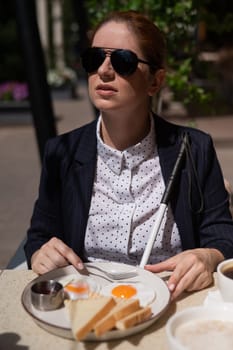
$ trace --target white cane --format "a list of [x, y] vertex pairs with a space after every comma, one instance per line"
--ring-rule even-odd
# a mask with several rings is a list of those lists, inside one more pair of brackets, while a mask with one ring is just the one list
[[150, 235], [145, 249], [139, 266], [143, 268], [147, 263], [149, 258], [155, 241], [158, 233], [166, 210], [169, 202], [176, 179], [180, 171], [181, 166], [185, 153], [187, 141], [188, 137], [186, 133], [183, 138], [180, 150], [175, 164], [167, 185], [164, 192], [158, 211], [155, 224], [154, 225]]

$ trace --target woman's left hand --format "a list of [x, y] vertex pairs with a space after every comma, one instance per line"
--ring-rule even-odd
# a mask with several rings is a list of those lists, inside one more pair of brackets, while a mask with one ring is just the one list
[[213, 273], [215, 270], [218, 263], [225, 259], [220, 251], [216, 249], [208, 248], [196, 248], [198, 249], [187, 250], [180, 253], [160, 263], [152, 265], [146, 265], [145, 269], [155, 273], [166, 271], [173, 271], [167, 283], [168, 287], [172, 294], [172, 301], [176, 298], [184, 291], [193, 291], [202, 289], [206, 287], [212, 283], [213, 279]]

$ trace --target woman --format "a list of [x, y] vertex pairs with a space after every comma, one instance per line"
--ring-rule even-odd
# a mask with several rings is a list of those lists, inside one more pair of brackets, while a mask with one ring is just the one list
[[78, 269], [83, 269], [83, 261], [101, 259], [120, 261], [131, 264], [139, 264], [151, 230], [155, 221], [160, 201], [177, 157], [184, 132], [189, 135], [189, 156], [183, 164], [161, 230], [158, 235], [151, 253], [146, 269], [155, 272], [167, 270], [173, 271], [167, 283], [174, 299], [185, 290], [197, 290], [205, 287], [212, 282], [212, 274], [219, 262], [233, 256], [233, 226], [228, 207], [228, 199], [218, 161], [210, 137], [200, 131], [171, 124], [150, 112], [151, 97], [158, 92], [163, 82], [165, 73], [165, 45], [163, 37], [158, 28], [144, 16], [134, 11], [112, 13], [98, 26], [91, 41], [91, 47], [83, 54], [83, 65], [87, 72], [90, 98], [100, 112], [100, 116], [97, 121], [49, 141], [46, 148], [43, 166], [38, 200], [35, 205], [25, 250], [29, 266], [36, 272], [41, 274], [55, 268], [72, 264]]

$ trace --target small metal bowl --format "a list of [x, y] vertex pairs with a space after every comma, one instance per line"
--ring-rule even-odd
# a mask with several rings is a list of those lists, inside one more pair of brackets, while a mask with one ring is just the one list
[[31, 301], [34, 307], [40, 310], [46, 311], [49, 310], [54, 310], [59, 308], [63, 304], [64, 296], [63, 285], [58, 282], [54, 280], [44, 280], [46, 281], [42, 281], [34, 283], [31, 287]]

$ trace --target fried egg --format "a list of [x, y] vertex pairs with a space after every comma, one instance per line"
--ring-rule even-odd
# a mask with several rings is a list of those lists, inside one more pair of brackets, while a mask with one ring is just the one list
[[78, 299], [83, 299], [87, 298], [93, 293], [97, 293], [99, 288], [99, 287], [96, 282], [92, 278], [88, 277], [81, 277], [76, 275], [78, 274], [72, 274], [63, 277], [59, 279], [59, 281], [63, 286], [65, 297], [73, 300]]
[[117, 283], [113, 283], [105, 286], [101, 289], [101, 294], [108, 296], [111, 296], [124, 299], [136, 298], [140, 300], [140, 304], [142, 307], [146, 306], [153, 302], [156, 296], [155, 291], [149, 287], [141, 283], [130, 284], [122, 283], [121, 284]]
[[78, 280], [67, 284], [64, 288], [64, 291], [66, 295], [68, 298], [73, 300], [78, 299], [84, 299], [88, 297], [90, 290], [90, 288], [87, 282], [82, 280]]
[[128, 299], [132, 297], [137, 294], [137, 289], [130, 285], [118, 285], [112, 289], [111, 292], [113, 296], [120, 298], [124, 298]]

